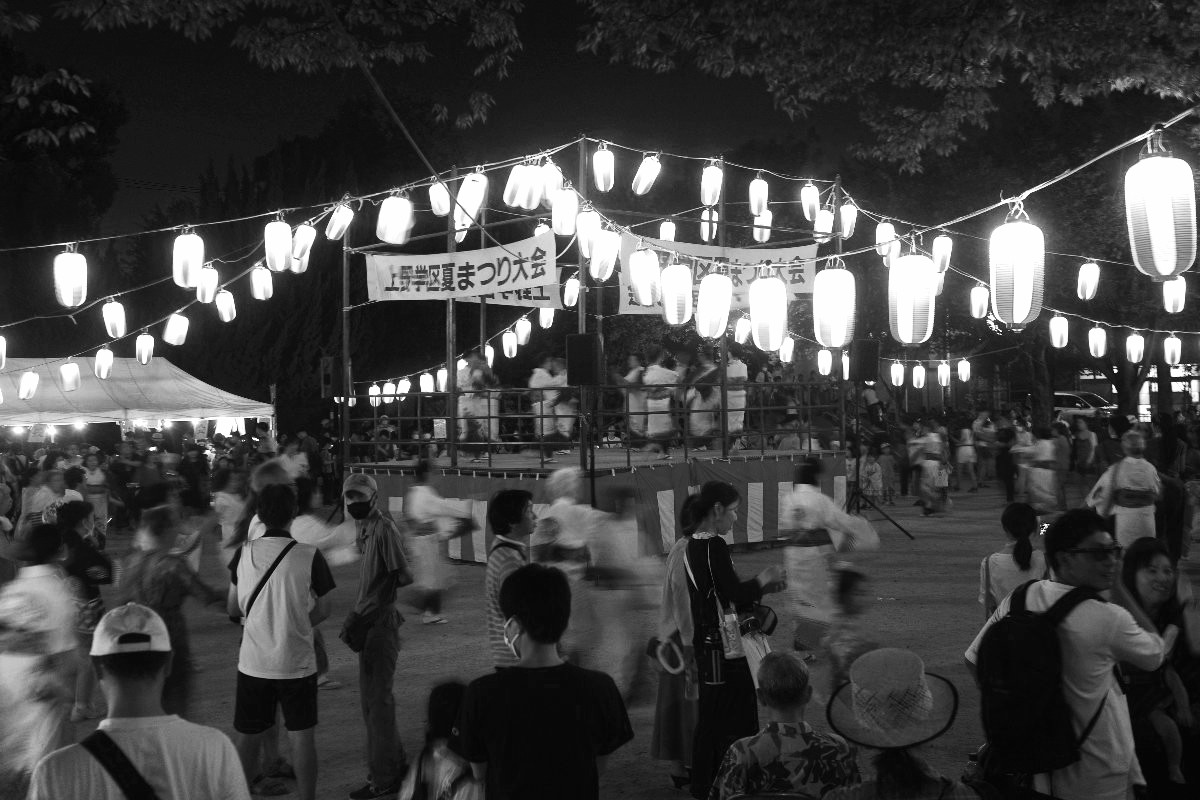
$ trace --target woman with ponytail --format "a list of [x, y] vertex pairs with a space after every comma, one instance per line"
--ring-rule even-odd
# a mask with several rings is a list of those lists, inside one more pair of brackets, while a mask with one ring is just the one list
[[1033, 548], [1031, 537], [1037, 532], [1039, 521], [1036, 511], [1029, 504], [1019, 502], [1009, 504], [1002, 513], [1001, 524], [1010, 541], [1003, 549], [984, 558], [981, 563], [981, 572], [979, 601], [984, 607], [985, 619], [990, 618], [1000, 602], [1018, 586], [1032, 580], [1038, 580], [1048, 577], [1044, 553]]

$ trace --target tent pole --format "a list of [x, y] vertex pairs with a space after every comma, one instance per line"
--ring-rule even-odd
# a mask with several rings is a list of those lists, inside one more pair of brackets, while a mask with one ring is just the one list
[[343, 368], [343, 401], [340, 411], [341, 459], [343, 472], [348, 471], [350, 460], [350, 421], [349, 417], [350, 399], [353, 395], [350, 340], [350, 275], [349, 266], [350, 260], [349, 243], [350, 231], [348, 227], [342, 238], [342, 332], [341, 352]]

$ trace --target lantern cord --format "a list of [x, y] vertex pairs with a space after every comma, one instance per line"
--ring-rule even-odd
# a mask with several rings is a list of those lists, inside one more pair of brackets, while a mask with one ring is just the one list
[[1200, 331], [1187, 331], [1176, 328], [1166, 329], [1160, 329], [1149, 327], [1132, 325], [1124, 323], [1117, 323], [1091, 318], [1081, 314], [1066, 311], [1043, 305], [1044, 309], [1058, 315], [1075, 318], [1100, 326], [1111, 329], [1126, 329], [1137, 333], [1187, 335], [1195, 335], [1200, 336]]
[[[683, 160], [709, 163], [714, 159], [710, 156], [701, 157], [675, 153], [652, 148], [639, 148], [614, 142], [590, 137], [585, 137], [587, 141], [636, 153], [651, 154], [662, 156], [664, 155]], [[724, 166], [755, 172], [760, 172], [784, 180], [797, 182], [801, 181], [817, 183], [833, 184], [834, 180], [819, 179], [785, 174], [760, 167], [752, 167], [727, 161], [723, 161]]]

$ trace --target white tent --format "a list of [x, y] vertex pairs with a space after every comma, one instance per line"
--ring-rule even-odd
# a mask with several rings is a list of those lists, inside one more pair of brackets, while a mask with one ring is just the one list
[[[273, 405], [231, 394], [205, 383], [180, 369], [163, 357], [156, 357], [145, 366], [132, 358], [115, 358], [109, 378], [102, 380], [94, 375], [94, 358], [77, 359], [80, 377], [78, 389], [66, 391], [60, 370], [66, 359], [9, 358], [0, 374], [0, 425], [67, 424], [82, 422], [131, 422], [137, 419], [152, 420], [155, 425], [159, 419], [170, 420], [255, 417], [272, 417], [274, 413]], [[33, 372], [39, 376], [36, 391], [29, 400], [19, 400], [19, 387], [23, 374]]]

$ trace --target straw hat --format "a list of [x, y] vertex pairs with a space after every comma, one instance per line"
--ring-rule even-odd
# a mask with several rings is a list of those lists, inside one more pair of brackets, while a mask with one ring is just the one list
[[826, 711], [831, 728], [848, 740], [862, 746], [878, 749], [906, 748], [934, 739], [948, 730], [954, 720], [958, 707], [958, 693], [950, 681], [938, 675], [926, 672], [923, 661], [913, 652], [897, 648], [883, 648], [866, 653], [854, 661], [849, 670], [849, 682], [837, 688], [829, 701]]

